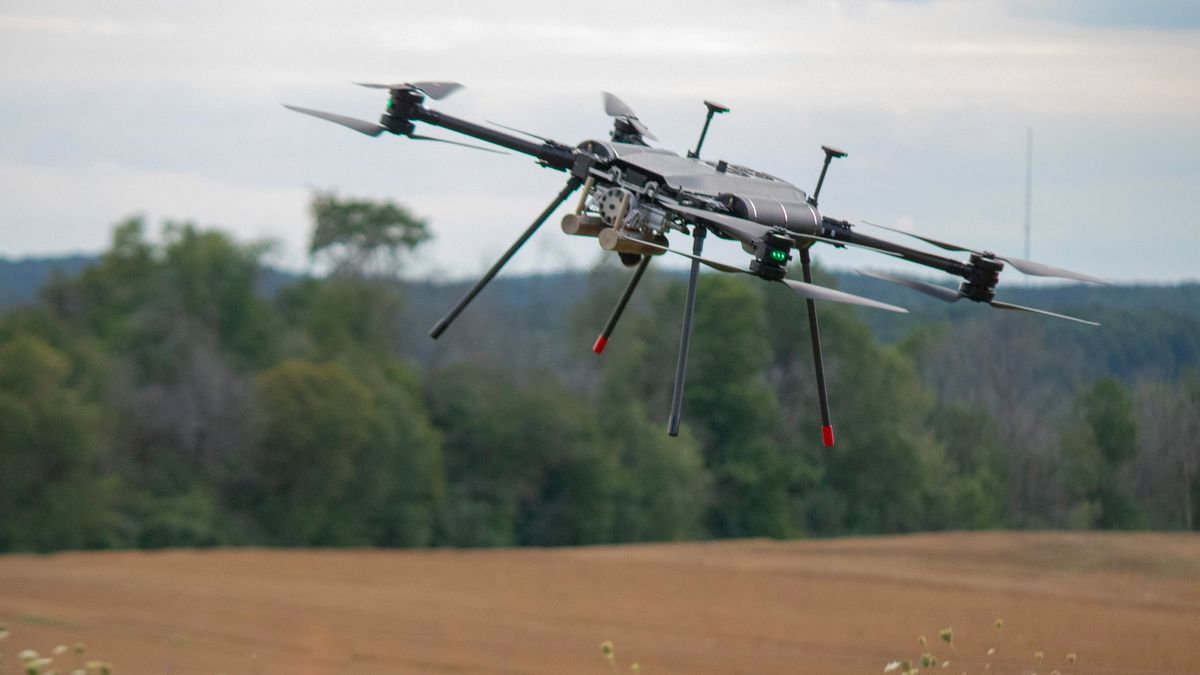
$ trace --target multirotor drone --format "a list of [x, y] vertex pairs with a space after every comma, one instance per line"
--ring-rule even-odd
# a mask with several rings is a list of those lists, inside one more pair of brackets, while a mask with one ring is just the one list
[[[701, 150], [713, 116], [730, 111], [728, 107], [706, 100], [707, 115], [695, 149], [683, 155], [647, 144], [657, 140], [629, 106], [612, 94], [604, 93], [605, 112], [615, 120], [609, 140], [587, 140], [574, 146], [502, 125], [483, 126], [426, 107], [426, 99], [441, 100], [463, 86], [452, 82], [415, 82], [398, 84], [362, 84], [390, 92], [387, 106], [378, 123], [290, 105], [289, 109], [330, 121], [370, 136], [389, 133], [417, 140], [437, 141], [497, 152], [488, 148], [416, 134], [416, 122], [446, 129], [535, 159], [539, 165], [568, 174], [566, 185], [502, 256], [429, 333], [436, 340], [496, 274], [573, 192], [583, 187], [574, 210], [561, 219], [565, 234], [595, 238], [604, 250], [614, 252], [633, 273], [592, 349], [601, 354], [649, 262], [666, 252], [691, 259], [691, 264], [668, 428], [670, 436], [678, 434], [698, 275], [701, 264], [725, 273], [745, 274], [785, 286], [806, 299], [822, 424], [822, 443], [831, 447], [834, 441], [824, 375], [815, 299], [846, 303], [905, 313], [906, 309], [812, 283], [810, 248], [818, 243], [867, 249], [963, 278], [957, 290], [921, 281], [873, 271], [860, 273], [907, 287], [948, 303], [965, 299], [1001, 309], [1023, 311], [1093, 325], [1090, 321], [994, 299], [997, 283], [1006, 263], [1024, 274], [1106, 284], [1104, 279], [1022, 259], [976, 250], [871, 223], [864, 224], [912, 237], [943, 250], [969, 254], [966, 262], [861, 234], [851, 223], [820, 214], [818, 198], [831, 161], [847, 154], [823, 145], [824, 163], [812, 195], [783, 180], [744, 166], [701, 158]], [[751, 259], [746, 269], [701, 257], [708, 234], [738, 243]], [[670, 248], [668, 238], [673, 232], [692, 237], [691, 253]], [[803, 281], [786, 278], [793, 251], [799, 259]]]

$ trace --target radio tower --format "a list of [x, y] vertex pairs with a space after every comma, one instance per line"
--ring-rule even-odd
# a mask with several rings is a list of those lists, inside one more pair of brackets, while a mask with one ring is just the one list
[[1026, 260], [1030, 259], [1031, 236], [1031, 214], [1032, 198], [1031, 196], [1032, 184], [1033, 131], [1031, 125], [1027, 130], [1025, 204], [1024, 237], [1024, 256]]

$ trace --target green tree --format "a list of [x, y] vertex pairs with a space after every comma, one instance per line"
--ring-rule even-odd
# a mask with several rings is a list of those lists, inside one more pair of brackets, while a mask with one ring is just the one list
[[202, 230], [190, 223], [168, 223], [164, 229], [162, 277], [170, 306], [164, 309], [171, 314], [181, 313], [191, 319], [193, 331], [198, 328], [202, 335], [212, 335], [225, 353], [247, 365], [262, 366], [273, 360], [277, 350], [278, 321], [270, 306], [259, 295], [257, 287], [262, 270], [262, 258], [273, 246], [268, 243], [237, 244], [228, 234], [215, 230]]
[[[834, 303], [817, 303], [829, 394], [837, 440], [833, 449], [820, 446], [818, 401], [815, 392], [811, 345], [803, 302], [781, 288], [767, 295], [773, 357], [772, 380], [786, 413], [784, 427], [790, 455], [807, 460], [804, 489], [796, 496], [810, 530], [821, 534], [899, 532], [933, 526], [940, 501], [934, 478], [947, 472], [945, 452], [927, 426], [933, 399], [918, 378], [912, 359], [901, 348], [879, 345], [857, 314], [861, 309]], [[817, 282], [834, 285], [818, 271]]]
[[522, 418], [526, 416], [512, 381], [500, 371], [483, 372], [460, 366], [428, 373], [425, 390], [434, 425], [443, 433], [448, 492], [439, 512], [437, 542], [454, 546], [490, 546], [513, 545], [517, 543], [516, 522], [521, 499], [532, 491], [530, 468], [535, 459], [527, 453]]
[[83, 400], [73, 385], [71, 364], [65, 355], [37, 337], [19, 333], [0, 343], [0, 514], [0, 550], [40, 550], [122, 546], [126, 536], [119, 514], [120, 481], [102, 470], [105, 449], [99, 409]]
[[609, 387], [599, 402], [600, 428], [604, 446], [615, 455], [619, 463], [614, 494], [613, 529], [607, 540], [619, 542], [684, 540], [698, 538], [704, 535], [704, 519], [710, 498], [711, 476], [705, 468], [701, 453], [690, 432], [673, 439], [667, 436], [661, 423], [649, 420], [640, 401]]
[[444, 492], [441, 438], [431, 425], [420, 396], [416, 377], [394, 361], [381, 363], [359, 378], [344, 364], [289, 361], [267, 370], [258, 377], [259, 402], [265, 425], [262, 453], [254, 473], [259, 481], [259, 500], [252, 506], [275, 541], [291, 544], [411, 546], [427, 545], [432, 541], [434, 518]]
[[931, 527], [958, 529], [982, 529], [1002, 527], [1007, 523], [1006, 463], [996, 425], [985, 411], [960, 405], [948, 404], [932, 410], [930, 421], [937, 438], [947, 450], [943, 472], [932, 480], [932, 488], [938, 507], [926, 522]]
[[590, 401], [567, 391], [546, 377], [520, 383], [505, 372], [460, 366], [430, 373], [426, 390], [435, 423], [444, 435], [448, 491], [439, 520], [439, 542], [455, 546], [560, 545], [595, 543], [611, 540], [618, 466], [615, 454], [602, 442]]
[[264, 244], [240, 245], [220, 231], [199, 229], [190, 223], [164, 225], [164, 244], [158, 247], [145, 241], [143, 219], [131, 218], [115, 227], [112, 246], [97, 265], [85, 270], [79, 278], [59, 280], [46, 291], [47, 302], [56, 315], [82, 332], [98, 337], [109, 349], [133, 362], [139, 383], [173, 378], [187, 353], [198, 344], [209, 344], [240, 366], [263, 366], [276, 356], [279, 323], [269, 304], [258, 297], [257, 286], [262, 257], [269, 247]]
[[1195, 439], [1200, 438], [1200, 371], [1194, 371], [1175, 381], [1149, 381], [1140, 383], [1137, 392], [1139, 453], [1131, 462], [1132, 483], [1139, 506], [1145, 510], [1149, 525], [1154, 528], [1194, 530], [1200, 521], [1200, 443]]
[[403, 254], [431, 238], [426, 221], [416, 217], [405, 207], [390, 201], [379, 201], [339, 197], [332, 192], [317, 192], [312, 199], [311, 210], [315, 225], [310, 247], [310, 257], [327, 259], [336, 273], [359, 276], [375, 273], [393, 274], [398, 270]]
[[434, 427], [422, 397], [419, 379], [411, 370], [397, 362], [389, 360], [367, 369], [360, 378], [372, 393], [373, 412], [369, 438], [362, 455], [356, 463], [354, 495], [344, 516], [355, 519], [365, 531], [365, 537], [373, 544], [383, 546], [428, 546], [433, 540], [436, 515], [444, 495], [445, 484], [441, 435]]
[[254, 508], [269, 541], [289, 545], [362, 545], [370, 542], [359, 520], [348, 518], [343, 508], [355, 501], [357, 467], [370, 445], [375, 413], [370, 390], [338, 364], [288, 361], [266, 370], [257, 377], [257, 389], [264, 430], [263, 444], [253, 472], [256, 485]]
[[1132, 394], [1115, 379], [1101, 379], [1079, 396], [1078, 405], [1082, 421], [1063, 435], [1062, 450], [1064, 461], [1064, 487], [1072, 502], [1069, 522], [1075, 527], [1097, 527], [1103, 529], [1131, 529], [1145, 526], [1144, 516], [1132, 501], [1125, 495], [1118, 482], [1118, 476], [1123, 464], [1137, 453], [1137, 428]]
[[922, 527], [930, 493], [930, 480], [943, 457], [924, 426], [933, 400], [920, 384], [913, 363], [897, 350], [877, 345], [847, 307], [825, 311], [832, 350], [830, 387], [839, 392], [838, 412], [842, 438], [827, 456], [825, 480], [849, 498], [844, 525], [847, 530], [861, 532], [902, 532]]
[[789, 493], [794, 478], [793, 465], [782, 453], [779, 431], [780, 410], [767, 378], [771, 357], [766, 309], [761, 288], [746, 280], [728, 275], [704, 275], [698, 288], [696, 317], [685, 400], [689, 424], [701, 442], [713, 478], [714, 492], [709, 519], [710, 531], [716, 536], [793, 536], [802, 529], [794, 522]]
[[154, 248], [145, 241], [145, 223], [142, 217], [131, 217], [114, 226], [111, 248], [103, 254], [98, 264], [88, 268], [77, 278], [60, 278], [53, 280], [43, 292], [44, 299], [55, 316], [72, 324], [78, 331], [94, 336], [116, 351], [128, 350], [137, 340], [141, 314], [159, 288], [155, 278], [157, 266]]
[[285, 341], [287, 349], [293, 357], [321, 359], [348, 358], [376, 358], [396, 353], [403, 298], [396, 289], [381, 283], [346, 277], [332, 277], [323, 279], [307, 279], [283, 289], [279, 295], [278, 304], [292, 331]]

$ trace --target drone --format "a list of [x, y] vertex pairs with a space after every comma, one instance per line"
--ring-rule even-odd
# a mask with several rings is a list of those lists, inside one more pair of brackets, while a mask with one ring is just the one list
[[[703, 101], [708, 111], [695, 148], [684, 155], [649, 145], [658, 140], [628, 105], [612, 93], [603, 93], [604, 109], [614, 122], [608, 140], [586, 140], [574, 146], [497, 123], [484, 126], [429, 108], [426, 99], [439, 100], [463, 88], [456, 82], [422, 81], [397, 84], [359, 83], [365, 87], [389, 91], [387, 106], [378, 123], [287, 104], [288, 109], [335, 123], [372, 137], [387, 133], [416, 140], [448, 143], [493, 152], [497, 149], [415, 133], [417, 123], [438, 127], [535, 159], [540, 166], [568, 174], [565, 186], [498, 260], [430, 331], [436, 340], [530, 238], [574, 192], [583, 188], [573, 211], [561, 219], [563, 233], [596, 239], [603, 250], [615, 253], [633, 272], [592, 349], [601, 355], [650, 261], [667, 253], [691, 259], [668, 428], [669, 436], [678, 435], [682, 413], [683, 392], [700, 266], [726, 273], [743, 274], [786, 286], [806, 301], [824, 446], [834, 446], [815, 300], [838, 302], [903, 313], [904, 308], [812, 283], [810, 248], [818, 244], [869, 250], [962, 278], [957, 289], [875, 271], [858, 270], [862, 274], [906, 287], [951, 304], [964, 299], [999, 309], [1021, 311], [1092, 325], [1096, 322], [997, 300], [995, 287], [1006, 264], [1027, 275], [1061, 278], [1108, 285], [1104, 279], [1036, 262], [962, 246], [864, 221], [864, 225], [917, 239], [941, 250], [968, 255], [965, 261], [908, 247], [864, 234], [848, 221], [823, 215], [818, 208], [819, 196], [832, 160], [848, 156], [844, 151], [823, 145], [824, 161], [812, 195], [779, 178], [729, 161], [702, 159], [701, 151], [713, 117], [731, 109], [714, 101]], [[750, 258], [747, 269], [702, 257], [707, 234], [738, 244]], [[673, 233], [692, 238], [691, 252], [670, 247], [668, 239]], [[803, 281], [787, 278], [793, 252], [798, 257]]]

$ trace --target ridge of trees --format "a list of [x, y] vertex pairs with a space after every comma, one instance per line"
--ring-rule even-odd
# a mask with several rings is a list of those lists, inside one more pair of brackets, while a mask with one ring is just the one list
[[664, 431], [684, 288], [678, 275], [650, 273], [602, 360], [585, 349], [627, 273], [602, 264], [579, 282], [587, 287], [535, 328], [489, 330], [514, 318], [476, 302], [431, 355], [415, 346], [412, 301], [419, 284], [398, 284], [393, 275], [428, 236], [426, 224], [398, 205], [320, 194], [315, 197], [313, 255], [328, 258], [335, 274], [291, 280], [269, 296], [260, 292], [268, 247], [187, 223], [166, 223], [156, 244], [148, 240], [143, 218], [117, 224], [110, 247], [94, 265], [52, 279], [36, 304], [0, 316], [0, 551], [253, 544], [289, 546], [474, 546], [559, 545], [753, 536], [779, 537], [1012, 527], [1196, 529], [1200, 508], [1200, 319], [1168, 310], [1093, 306], [1116, 328], [1087, 333], [1032, 317], [989, 314], [917, 325], [896, 341], [881, 341], [856, 308], [822, 305], [822, 329], [839, 445], [821, 447], [804, 309], [788, 292], [734, 276], [702, 275], [681, 437], [671, 440]]

